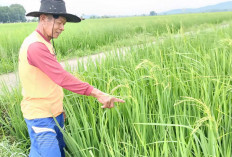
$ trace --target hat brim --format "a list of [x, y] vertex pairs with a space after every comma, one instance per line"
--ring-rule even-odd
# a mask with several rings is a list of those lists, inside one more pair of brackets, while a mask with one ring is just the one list
[[[72, 14], [64, 13], [55, 13], [55, 15], [59, 15], [60, 16], [65, 17], [67, 22], [72, 22], [77, 23], [81, 21], [81, 19], [77, 16]], [[44, 13], [46, 12], [31, 12], [25, 15], [27, 16], [38, 17], [42, 14], [49, 14], [54, 15], [54, 13], [50, 13], [48, 12]]]

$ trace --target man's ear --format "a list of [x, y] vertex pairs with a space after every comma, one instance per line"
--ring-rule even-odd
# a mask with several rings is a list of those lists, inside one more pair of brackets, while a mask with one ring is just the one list
[[41, 14], [39, 18], [41, 22], [42, 21], [45, 21], [46, 17], [46, 16], [47, 15]]

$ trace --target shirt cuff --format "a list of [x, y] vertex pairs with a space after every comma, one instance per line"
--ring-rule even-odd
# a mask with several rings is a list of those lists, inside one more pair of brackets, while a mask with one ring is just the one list
[[84, 95], [85, 95], [89, 96], [94, 88], [93, 86], [89, 86]]

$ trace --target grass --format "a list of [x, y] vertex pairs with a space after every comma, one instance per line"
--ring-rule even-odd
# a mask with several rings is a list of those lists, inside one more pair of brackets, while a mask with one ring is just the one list
[[[89, 61], [86, 67], [80, 62], [78, 66], [78, 71], [71, 72], [76, 76], [82, 80], [88, 82], [94, 86], [107, 93], [118, 96], [127, 102], [124, 104], [117, 104], [114, 109], [101, 109], [100, 105], [94, 98], [78, 95], [65, 90], [65, 95], [64, 104], [67, 115], [66, 126], [64, 135], [67, 146], [67, 153], [71, 156], [85, 156], [89, 157], [94, 156], [162, 156], [167, 157], [174, 156], [202, 157], [209, 156], [218, 157], [220, 156], [227, 157], [232, 155], [232, 146], [231, 142], [232, 130], [232, 119], [231, 115], [232, 111], [231, 76], [232, 68], [231, 59], [232, 33], [231, 25], [226, 28], [221, 28], [214, 25], [210, 24], [212, 29], [208, 31], [201, 31], [197, 30], [193, 33], [186, 34], [181, 30], [174, 33], [171, 28], [162, 40], [157, 41], [155, 45], [146, 45], [138, 47], [131, 47], [123, 57], [116, 52], [108, 53], [106, 58], [97, 62], [95, 67], [93, 62]], [[7, 134], [21, 140], [29, 141], [25, 125], [21, 114], [19, 104], [21, 99], [20, 90], [15, 89], [13, 93], [5, 91], [5, 96], [0, 98], [0, 109], [2, 134]], [[118, 45], [110, 47], [115, 50]], [[139, 42], [136, 38], [133, 42]]]
[[29, 155], [27, 155], [28, 153], [28, 148], [24, 147], [24, 149], [21, 148], [26, 145], [22, 142], [24, 141], [18, 142], [16, 142], [16, 141], [11, 138], [13, 137], [4, 137], [0, 139], [0, 151], [1, 157], [10, 157], [8, 156], [15, 157], [25, 157]]
[[[175, 34], [182, 29], [183, 31], [191, 29], [200, 25], [206, 25], [208, 26], [222, 23], [225, 21], [231, 20], [231, 12], [224, 12], [220, 13], [206, 13], [198, 14], [176, 15], [163, 16], [145, 17], [116, 18], [109, 19], [85, 20], [78, 24], [68, 23], [65, 27], [65, 31], [61, 35], [58, 40], [55, 40], [56, 50], [58, 54], [58, 59], [61, 60], [76, 56], [83, 56], [99, 52], [104, 48], [109, 50], [113, 45], [122, 46], [128, 46], [140, 43], [145, 43], [149, 41], [153, 41], [156, 37], [167, 33], [167, 29], [169, 29], [171, 33]], [[1, 33], [0, 46], [0, 74], [10, 72], [17, 68], [18, 58], [18, 53], [20, 46], [25, 38], [36, 28], [37, 23], [21, 23], [19, 24], [0, 24]], [[129, 40], [135, 37], [142, 38], [139, 40]]]
[[121, 58], [114, 54], [108, 55], [107, 59], [98, 63], [96, 68], [89, 66], [87, 72], [81, 68], [77, 73], [82, 76], [89, 82], [104, 91], [113, 95], [118, 95], [126, 100], [126, 104], [118, 106], [113, 110], [102, 110], [93, 99], [66, 92], [65, 103], [66, 110], [68, 114], [68, 119], [65, 136], [70, 153], [74, 156], [91, 156], [92, 153], [96, 156], [214, 156], [231, 156], [231, 142], [230, 138], [231, 134], [231, 108], [229, 107], [231, 103], [231, 81], [230, 77], [231, 69], [231, 50], [227, 48], [228, 43], [219, 44], [231, 34], [231, 27], [225, 30], [219, 29], [209, 32], [192, 35], [180, 35], [179, 39], [172, 36], [155, 46], [146, 47], [139, 49], [132, 49], [128, 54]]

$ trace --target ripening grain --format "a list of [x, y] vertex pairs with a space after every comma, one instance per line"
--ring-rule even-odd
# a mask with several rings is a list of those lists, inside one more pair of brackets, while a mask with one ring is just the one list
[[[160, 156], [168, 157], [173, 156], [196, 157], [228, 157], [232, 155], [232, 106], [231, 82], [232, 64], [232, 39], [232, 28], [229, 21], [227, 27], [219, 27], [216, 23], [228, 20], [224, 16], [224, 20], [215, 22], [216, 16], [230, 14], [230, 13], [214, 14], [212, 21], [207, 17], [199, 16], [198, 26], [194, 26], [192, 19], [184, 25], [182, 21], [183, 28], [175, 30], [171, 27], [166, 27], [161, 34], [161, 28], [156, 30], [160, 31], [160, 40], [156, 40], [156, 44], [145, 45], [138, 47], [132, 47], [123, 55], [116, 52], [118, 45], [112, 45], [110, 49], [115, 51], [107, 53], [107, 57], [98, 62], [95, 67], [93, 62], [89, 61], [86, 67], [80, 61], [77, 71], [71, 72], [76, 76], [105, 92], [124, 99], [127, 103], [117, 105], [112, 109], [101, 109], [100, 105], [94, 98], [78, 95], [65, 90], [64, 104], [67, 115], [65, 132], [64, 133], [67, 146], [67, 155], [76, 157], [83, 156], [115, 157], [122, 156]], [[23, 146], [26, 152], [29, 141], [25, 124], [21, 115], [20, 106], [21, 97], [20, 90], [16, 89], [12, 93], [5, 91], [5, 97], [0, 97], [0, 134], [8, 134], [26, 142]], [[111, 34], [105, 35], [105, 40], [101, 37], [102, 33], [98, 34], [94, 31], [86, 36], [86, 44], [90, 36], [94, 39], [90, 40], [89, 49], [93, 53], [95, 48], [107, 45], [111, 40], [105, 41]], [[73, 37], [73, 41], [79, 41], [86, 34], [81, 31], [92, 30], [80, 25], [80, 31], [72, 29], [71, 25], [67, 25], [69, 30], [80, 34]], [[57, 48], [64, 52], [69, 49], [68, 44], [72, 45], [65, 33], [57, 43], [64, 41], [62, 47]], [[137, 17], [138, 21], [131, 29], [143, 25], [142, 20], [149, 22], [151, 17]], [[105, 30], [114, 30], [111, 22], [123, 19], [105, 19], [109, 21], [108, 26], [104, 24]], [[97, 25], [88, 25], [93, 30], [97, 30], [103, 20], [92, 20]], [[131, 43], [138, 43], [140, 39], [130, 38]], [[153, 18], [164, 22], [166, 16]], [[182, 17], [198, 15], [177, 16], [180, 22]], [[125, 39], [122, 34], [118, 39]], [[72, 48], [78, 51], [78, 46]], [[91, 43], [95, 46], [91, 50]], [[115, 28], [115, 32], [120, 31]], [[136, 22], [132, 19], [131, 23]]]

